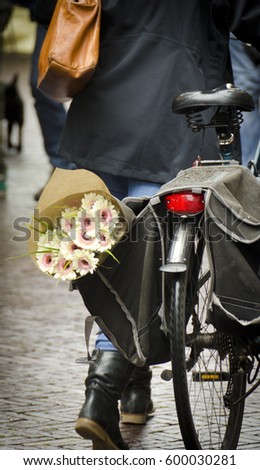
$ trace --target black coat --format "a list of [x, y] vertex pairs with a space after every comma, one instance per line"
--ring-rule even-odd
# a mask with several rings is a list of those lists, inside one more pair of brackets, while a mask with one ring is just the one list
[[70, 107], [66, 126], [59, 153], [66, 158], [92, 171], [98, 170], [110, 173], [159, 183], [163, 183], [174, 177], [179, 170], [190, 166], [199, 153], [205, 158], [214, 158], [217, 154], [214, 130], [208, 131], [202, 143], [202, 133], [193, 134], [186, 126], [185, 117], [173, 114], [171, 109], [173, 98], [181, 92], [210, 89], [232, 81], [228, 49], [230, 29], [241, 40], [252, 43], [260, 51], [260, 0], [102, 0], [101, 44], [99, 65], [93, 78], [86, 88], [73, 99]]

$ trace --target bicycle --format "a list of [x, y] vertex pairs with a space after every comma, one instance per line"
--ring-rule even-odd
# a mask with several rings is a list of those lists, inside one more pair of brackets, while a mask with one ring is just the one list
[[[173, 227], [170, 237], [171, 241], [167, 261], [160, 269], [170, 278], [171, 289], [170, 316], [170, 343], [174, 394], [180, 429], [186, 449], [235, 449], [238, 444], [242, 423], [246, 397], [260, 385], [260, 379], [256, 379], [260, 368], [260, 345], [255, 338], [259, 332], [254, 328], [234, 332], [232, 321], [228, 329], [212, 315], [212, 306], [211, 302], [214, 280], [207, 240], [205, 213], [205, 192], [201, 190], [185, 190], [166, 193], [161, 197], [166, 205], [169, 221], [169, 227]], [[189, 127], [196, 133], [208, 127], [216, 128], [220, 149], [221, 161], [203, 161], [199, 158], [194, 165], [204, 168], [208, 172], [219, 167], [236, 169], [239, 162], [234, 160], [233, 146], [234, 136], [242, 121], [242, 112], [253, 110], [254, 104], [250, 95], [230, 85], [207, 92], [192, 92], [179, 95], [173, 103], [173, 112], [186, 115]], [[210, 121], [205, 123], [200, 115], [205, 109], [216, 110]], [[247, 392], [247, 382], [252, 386]]]
[[[224, 173], [235, 174], [235, 184], [238, 170], [245, 173], [256, 184], [260, 184], [252, 173], [232, 158], [239, 158], [239, 152], [233, 150], [233, 134], [238, 132], [242, 120], [241, 111], [249, 111], [255, 106], [250, 95], [230, 85], [208, 92], [185, 93], [176, 99], [173, 110], [187, 115], [188, 125], [197, 132], [208, 127], [215, 127], [219, 136], [221, 158], [213, 161], [202, 161], [199, 157], [194, 167], [179, 173], [175, 179], [166, 184], [151, 198], [126, 198], [123, 202], [135, 210], [136, 217], [124, 239], [118, 243], [113, 252], [119, 263], [110, 257], [99, 268], [98, 273], [78, 279], [75, 283], [91, 316], [86, 318], [86, 345], [89, 352], [89, 339], [92, 325], [95, 320], [123, 354], [137, 366], [150, 365], [172, 361], [172, 371], [164, 371], [162, 378], [169, 380], [172, 376], [177, 414], [184, 444], [187, 449], [236, 449], [238, 442], [243, 418], [245, 397], [258, 386], [257, 376], [260, 366], [260, 347], [254, 339], [256, 332], [250, 327], [233, 334], [233, 323], [226, 328], [212, 310], [213, 287], [215, 282], [212, 258], [209, 247], [213, 246], [208, 232], [208, 220], [204, 217], [208, 194], [203, 184], [195, 185], [194, 178], [195, 173], [208, 174], [213, 181]], [[215, 111], [209, 122], [205, 123], [199, 113], [205, 110]], [[251, 390], [246, 390], [246, 381], [252, 382]], [[185, 179], [180, 191], [179, 181]], [[129, 272], [135, 275], [129, 278]], [[257, 287], [259, 292], [259, 277]]]

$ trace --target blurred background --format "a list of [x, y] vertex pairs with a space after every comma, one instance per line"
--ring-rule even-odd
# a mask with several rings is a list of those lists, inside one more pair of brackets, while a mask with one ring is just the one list
[[[40, 186], [46, 182], [46, 178], [49, 174], [50, 168], [49, 160], [45, 152], [39, 124], [34, 107], [34, 101], [31, 94], [30, 85], [31, 58], [34, 46], [36, 34], [36, 23], [31, 20], [30, 9], [17, 6], [13, 6], [10, 15], [9, 19], [1, 34], [0, 45], [0, 69], [1, 73], [0, 86], [0, 104], [1, 122], [0, 141], [1, 145], [0, 150], [0, 191], [1, 197], [8, 197], [10, 190], [11, 179], [12, 170], [29, 166], [34, 178], [30, 178], [30, 186], [25, 188], [27, 192], [31, 191], [31, 196], [33, 201], [34, 193]], [[22, 152], [18, 152], [13, 149], [9, 149], [7, 145], [7, 131], [8, 123], [4, 116], [4, 86], [11, 83], [16, 74], [18, 75], [17, 82], [17, 86], [18, 92], [22, 100], [24, 109], [23, 111], [24, 121], [22, 132], [23, 147]], [[15, 123], [12, 131], [14, 144], [18, 143], [18, 127]], [[4, 14], [1, 12], [2, 20]], [[21, 179], [21, 186], [24, 186]]]

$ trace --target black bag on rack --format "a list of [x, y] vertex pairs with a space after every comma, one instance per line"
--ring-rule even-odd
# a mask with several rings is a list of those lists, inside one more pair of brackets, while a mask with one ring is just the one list
[[167, 325], [167, 320], [164, 316], [166, 300], [162, 289], [164, 273], [160, 271], [163, 253], [162, 238], [156, 216], [149, 202], [136, 218], [129, 232], [112, 251], [119, 263], [112, 257], [107, 257], [104, 263], [91, 276], [87, 275], [72, 282], [73, 288], [79, 291], [90, 314], [94, 317], [95, 321], [111, 341], [126, 358], [136, 366], [150, 365], [168, 362], [170, 358], [170, 349]]

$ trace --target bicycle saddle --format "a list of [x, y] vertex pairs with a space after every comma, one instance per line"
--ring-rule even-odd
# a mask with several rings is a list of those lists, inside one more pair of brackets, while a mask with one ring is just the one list
[[243, 91], [231, 84], [226, 84], [223, 86], [207, 91], [197, 91], [182, 93], [175, 98], [172, 105], [172, 112], [180, 114], [191, 114], [196, 113], [214, 106], [224, 106], [236, 108], [242, 111], [252, 111], [255, 107], [253, 99], [249, 93]]

